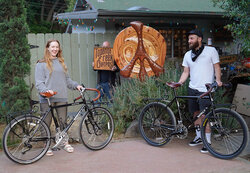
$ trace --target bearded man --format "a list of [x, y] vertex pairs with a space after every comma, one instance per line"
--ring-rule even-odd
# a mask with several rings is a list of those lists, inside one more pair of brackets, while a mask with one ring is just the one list
[[[195, 29], [190, 31], [188, 37], [188, 42], [190, 50], [185, 53], [182, 65], [184, 66], [184, 70], [179, 80], [179, 83], [183, 84], [188, 78], [190, 75], [190, 80], [189, 84], [188, 93], [191, 96], [198, 96], [207, 91], [205, 84], [214, 82], [214, 77], [216, 77], [216, 81], [219, 87], [222, 85], [221, 78], [221, 71], [219, 63], [219, 57], [218, 53], [214, 47], [206, 46], [202, 45], [203, 34], [199, 30]], [[193, 115], [195, 117], [206, 107], [210, 104], [210, 100], [206, 99], [199, 99], [198, 101], [195, 99], [189, 99], [188, 102], [189, 110]], [[196, 135], [193, 141], [188, 144], [191, 146], [196, 146], [202, 144], [200, 129], [202, 121], [204, 115], [197, 119], [194, 124], [196, 128]], [[208, 127], [206, 130], [206, 137], [209, 143], [211, 143], [211, 132]], [[202, 153], [208, 153], [208, 151], [204, 146], [201, 150]]]

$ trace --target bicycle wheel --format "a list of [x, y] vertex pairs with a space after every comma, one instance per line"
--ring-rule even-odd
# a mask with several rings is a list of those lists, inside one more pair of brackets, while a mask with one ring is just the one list
[[12, 120], [6, 127], [3, 134], [2, 144], [4, 152], [9, 159], [17, 163], [22, 164], [29, 164], [37, 161], [43, 157], [46, 153], [50, 145], [50, 133], [49, 129], [46, 124], [37, 117], [30, 115], [22, 115]]
[[[245, 148], [247, 144], [248, 140], [248, 128], [243, 118], [236, 112], [232, 110], [225, 108], [217, 108], [219, 109], [215, 109], [215, 113], [214, 115], [211, 111], [204, 119], [201, 131], [202, 139], [205, 146], [212, 155], [218, 158], [223, 159], [231, 159], [238, 156]], [[206, 128], [210, 128], [211, 130], [211, 144], [209, 143], [208, 142], [205, 134]]]
[[83, 144], [88, 148], [92, 150], [98, 150], [102, 149], [106, 146], [108, 145], [112, 138], [114, 131], [114, 124], [113, 119], [111, 114], [107, 109], [100, 107], [95, 107], [88, 111], [87, 111], [80, 123], [80, 136]]
[[176, 125], [176, 120], [174, 115], [171, 109], [164, 104], [159, 102], [152, 102], [145, 106], [141, 112], [139, 118], [139, 129], [142, 136], [146, 141], [148, 143], [151, 145], [156, 146], [161, 146], [166, 144], [171, 140], [173, 136], [171, 134], [175, 131]]

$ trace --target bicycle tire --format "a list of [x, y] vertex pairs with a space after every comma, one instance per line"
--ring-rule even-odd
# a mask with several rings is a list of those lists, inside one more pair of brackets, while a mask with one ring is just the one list
[[[205, 146], [212, 155], [218, 158], [223, 159], [232, 159], [238, 156], [244, 150], [248, 143], [248, 128], [246, 123], [240, 114], [239, 114], [235, 111], [225, 108], [217, 108], [219, 109], [215, 109], [215, 116], [212, 111], [207, 115], [206, 115], [202, 125], [201, 133], [203, 142]], [[211, 144], [209, 143], [208, 142], [205, 134], [206, 128], [210, 128], [211, 130]]]
[[[102, 107], [95, 107], [86, 112], [81, 121], [79, 131], [82, 143], [88, 148], [92, 150], [98, 150], [102, 149], [107, 146], [112, 139], [114, 131], [114, 123], [113, 118], [110, 112], [106, 109]], [[91, 121], [91, 117], [93, 117], [94, 121]], [[93, 116], [91, 116], [91, 111], [92, 113]], [[95, 132], [94, 128], [95, 129], [97, 130]]]
[[46, 153], [49, 148], [50, 144], [50, 131], [47, 125], [43, 122], [42, 122], [40, 118], [30, 115], [23, 115], [13, 119], [6, 127], [3, 134], [2, 144], [4, 152], [9, 159], [17, 163], [22, 164], [30, 164], [35, 162], [42, 158]]
[[176, 119], [171, 109], [164, 104], [160, 102], [154, 102], [147, 104], [142, 110], [139, 117], [139, 130], [142, 136], [147, 143], [153, 146], [162, 146], [170, 142], [173, 137], [171, 134], [175, 131], [176, 127]]

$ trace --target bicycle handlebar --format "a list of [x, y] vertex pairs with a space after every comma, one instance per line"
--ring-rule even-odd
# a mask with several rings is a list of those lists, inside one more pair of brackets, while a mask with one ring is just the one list
[[83, 88], [80, 92], [81, 94], [82, 95], [74, 99], [74, 103], [77, 99], [78, 101], [81, 97], [82, 98], [83, 95], [82, 94], [85, 90], [94, 91], [98, 93], [98, 96], [95, 98], [91, 100], [96, 101], [100, 98], [101, 95], [99, 90], [94, 88]]
[[[200, 99], [212, 92], [213, 89], [217, 89], [218, 85], [217, 82], [215, 82], [211, 84], [209, 83], [205, 84], [206, 88], [207, 88], [207, 92], [203, 93], [202, 95], [198, 96], [199, 98]], [[172, 88], [175, 89], [183, 85], [181, 83], [171, 82], [166, 82], [166, 86], [167, 85]], [[226, 88], [226, 92], [222, 95], [224, 96], [229, 90], [230, 89], [232, 88], [232, 84], [230, 83], [224, 83], [223, 82], [222, 87], [225, 87]]]
[[[212, 92], [213, 88], [214, 89], [216, 90], [218, 86], [217, 82], [215, 82], [211, 84], [208, 83], [206, 84], [205, 85], [208, 91], [199, 96], [199, 98], [202, 98]], [[232, 84], [230, 83], [224, 83], [221, 85], [227, 89], [227, 90], [231, 88], [232, 86]]]

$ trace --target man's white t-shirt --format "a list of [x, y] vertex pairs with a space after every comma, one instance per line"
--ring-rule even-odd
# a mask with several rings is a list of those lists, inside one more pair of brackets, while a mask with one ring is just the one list
[[186, 67], [189, 67], [190, 71], [190, 78], [189, 87], [193, 89], [195, 89], [201, 92], [206, 92], [207, 90], [205, 86], [206, 83], [213, 83], [214, 81], [214, 64], [215, 64], [219, 62], [219, 56], [217, 50], [213, 47], [205, 46], [203, 51], [202, 52], [194, 62], [192, 61], [191, 54], [191, 50], [185, 53], [182, 65]]

